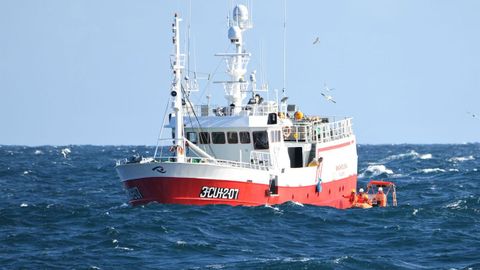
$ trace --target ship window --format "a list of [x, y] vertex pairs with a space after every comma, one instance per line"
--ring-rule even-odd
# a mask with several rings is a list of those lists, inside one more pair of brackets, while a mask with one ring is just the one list
[[212, 132], [212, 140], [213, 144], [224, 144], [226, 143], [225, 134], [224, 132]]
[[268, 135], [267, 131], [256, 131], [252, 132], [254, 147], [254, 149], [269, 149], [268, 136]]
[[239, 133], [240, 135], [240, 142], [243, 144], [249, 144], [251, 142], [250, 137], [250, 133], [248, 132], [241, 132]]
[[198, 142], [197, 132], [196, 134], [196, 132], [187, 132], [187, 139], [191, 142], [195, 144], [199, 143]]
[[199, 138], [200, 144], [209, 144], [210, 142], [210, 136], [208, 132], [200, 132], [199, 135], [200, 135]]
[[272, 142], [280, 142], [281, 140], [281, 132], [278, 130], [274, 130], [270, 131], [270, 138]]
[[238, 142], [238, 133], [236, 132], [227, 132], [227, 139], [229, 144], [237, 144]]

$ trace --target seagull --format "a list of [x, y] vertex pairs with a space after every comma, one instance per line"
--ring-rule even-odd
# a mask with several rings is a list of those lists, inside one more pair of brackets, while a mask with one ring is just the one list
[[327, 92], [332, 92], [330, 91], [335, 90], [335, 88], [329, 88], [325, 82], [324, 85], [324, 90]]
[[334, 97], [329, 94], [332, 90], [336, 89], [335, 88], [331, 88], [327, 87], [326, 83], [324, 83], [324, 92], [321, 93], [321, 95], [328, 101], [332, 101], [330, 102], [336, 103], [336, 101], [332, 98]]
[[477, 114], [471, 112], [467, 112], [467, 114], [468, 114], [473, 118], [479, 119], [478, 118]]
[[331, 95], [328, 95], [324, 93], [321, 93], [321, 95], [328, 101], [332, 101], [330, 102], [336, 103], [336, 102]]
[[313, 43], [313, 45], [314, 45], [320, 42], [319, 36], [318, 38], [317, 36]]

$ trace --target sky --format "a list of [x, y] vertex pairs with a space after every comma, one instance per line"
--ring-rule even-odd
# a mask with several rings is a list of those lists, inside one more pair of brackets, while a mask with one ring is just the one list
[[[214, 81], [226, 79], [224, 62], [213, 54], [231, 49], [227, 36], [227, 14], [233, 3], [249, 4], [254, 28], [244, 33], [246, 49], [252, 53], [249, 70], [257, 70], [258, 80], [268, 83], [271, 93], [284, 87], [283, 60], [284, 1], [265, 0], [259, 1], [184, 0], [180, 1], [83, 0], [0, 0], [0, 145], [57, 145], [80, 144], [111, 145], [155, 145], [162, 123], [172, 78], [169, 56], [173, 51], [171, 25], [174, 13], [178, 12], [183, 19], [183, 42], [190, 24], [190, 68], [200, 74], [211, 74]], [[480, 142], [480, 1], [412, 0], [350, 0], [324, 1], [286, 0], [286, 95], [307, 115], [353, 117], [355, 133], [359, 144], [440, 143]], [[193, 101], [205, 103], [207, 94], [213, 95], [212, 103], [225, 105], [222, 86], [199, 79], [200, 92], [193, 94]], [[337, 103], [327, 102], [320, 94], [325, 84], [334, 89], [332, 93]], [[317, 36], [321, 42], [312, 45]], [[476, 113], [474, 118], [466, 112]]]

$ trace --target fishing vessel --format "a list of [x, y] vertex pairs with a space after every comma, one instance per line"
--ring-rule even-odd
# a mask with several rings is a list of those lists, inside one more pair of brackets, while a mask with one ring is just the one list
[[[247, 73], [247, 66], [251, 55], [244, 46], [244, 33], [252, 27], [247, 6], [237, 4], [233, 9], [233, 16], [229, 20], [228, 39], [235, 49], [230, 52], [215, 54], [225, 59], [228, 79], [216, 82], [224, 86], [225, 105], [216, 107], [209, 104], [194, 105], [190, 100], [192, 82], [185, 74], [185, 55], [180, 52], [180, 18], [176, 13], [172, 25], [174, 53], [171, 60], [173, 76], [170, 92], [171, 108], [166, 126], [172, 130], [167, 147], [158, 147], [153, 157], [138, 157], [117, 161], [116, 169], [133, 206], [154, 202], [172, 204], [184, 204], [197, 205], [220, 204], [250, 206], [279, 204], [289, 201], [315, 205], [342, 208], [352, 207], [347, 197], [357, 184], [357, 160], [356, 139], [352, 129], [352, 119], [304, 115], [296, 104], [289, 103], [287, 96], [277, 97], [273, 100], [266, 100], [265, 89], [257, 88], [256, 72]], [[294, 89], [300, 92], [306, 89]]]

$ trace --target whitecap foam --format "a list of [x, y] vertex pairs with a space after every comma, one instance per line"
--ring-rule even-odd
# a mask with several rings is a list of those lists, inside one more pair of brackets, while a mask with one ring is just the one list
[[432, 154], [428, 154], [430, 153], [426, 154], [423, 154], [418, 157], [423, 160], [432, 159], [433, 155], [432, 157]]
[[412, 157], [417, 158], [421, 155], [420, 154], [413, 150], [409, 150], [411, 151], [405, 153], [394, 155], [389, 156], [382, 160], [385, 161], [389, 161], [401, 159], [408, 157]]
[[65, 157], [63, 158], [67, 158], [67, 157], [71, 152], [72, 151], [68, 148], [65, 148], [61, 150], [61, 154]]
[[272, 209], [275, 213], [283, 214], [281, 213], [283, 213], [282, 210], [279, 210], [281, 209], [275, 206], [273, 206], [266, 204], [265, 203], [264, 207]]
[[373, 165], [369, 165], [365, 171], [358, 176], [362, 178], [365, 177], [375, 177], [383, 174], [392, 175], [394, 174], [392, 170], [387, 168], [385, 165], [380, 164], [377, 164]]
[[223, 269], [224, 267], [224, 265], [218, 264], [213, 264], [205, 266], [208, 268], [215, 269]]
[[19, 206], [23, 208], [25, 207], [28, 207], [28, 204], [27, 203], [23, 203]]
[[413, 210], [412, 215], [416, 215], [418, 213], [418, 209], [414, 209], [414, 212]]
[[187, 244], [187, 242], [185, 241], [180, 240], [176, 241], [177, 246], [178, 245], [182, 245], [182, 246]]
[[339, 264], [340, 263], [344, 260], [348, 259], [348, 256], [341, 256], [341, 257], [334, 259], [333, 263], [335, 264]]
[[417, 172], [426, 173], [431, 173], [446, 172], [446, 170], [445, 169], [437, 168], [425, 168], [427, 169], [422, 169]]
[[453, 157], [447, 160], [450, 162], [461, 162], [473, 160], [476, 159], [472, 156], [474, 155], [470, 155], [470, 156], [457, 157]]
[[301, 203], [296, 201], [290, 201], [288, 202], [296, 206], [304, 207], [305, 206]]
[[450, 203], [445, 206], [445, 208], [454, 209], [461, 209], [462, 207], [461, 205], [467, 202], [464, 200], [457, 200], [457, 201]]
[[118, 240], [117, 239], [113, 239], [112, 242], [114, 244], [118, 243]]
[[118, 246], [116, 246], [115, 249], [117, 249], [129, 251], [133, 251], [135, 249], [131, 248]]
[[38, 150], [35, 150], [34, 154], [36, 155], [40, 155], [43, 154], [43, 151], [36, 149]]

